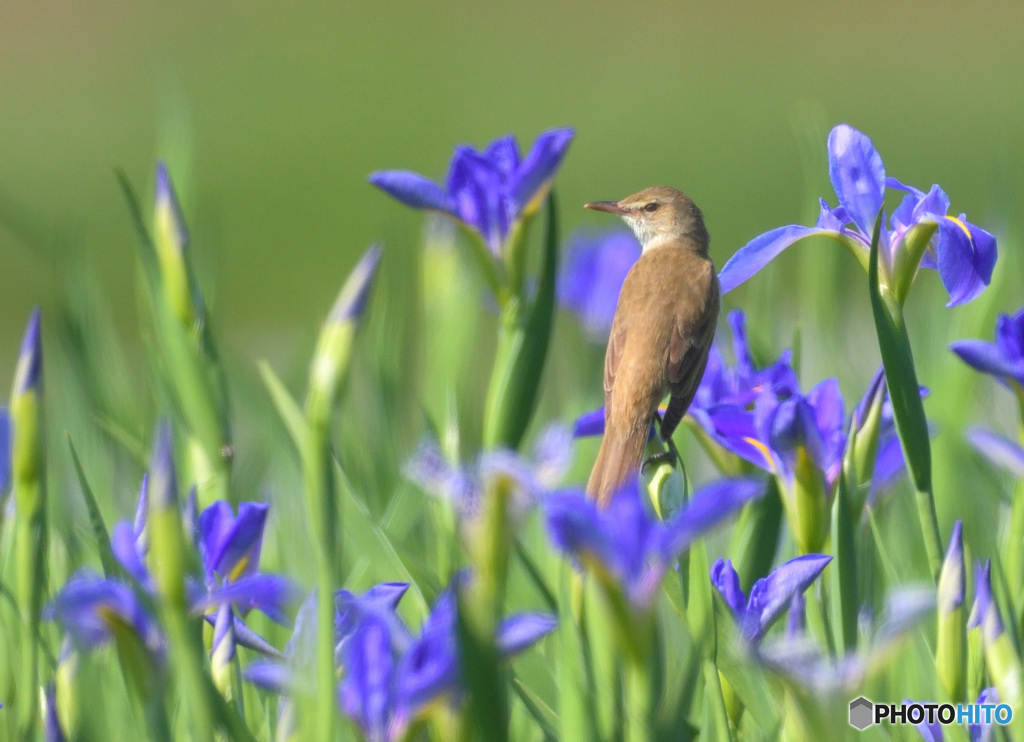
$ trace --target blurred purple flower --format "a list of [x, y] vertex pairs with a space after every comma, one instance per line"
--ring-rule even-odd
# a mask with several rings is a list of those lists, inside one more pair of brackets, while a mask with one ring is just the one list
[[730, 291], [750, 278], [785, 249], [803, 238], [818, 235], [832, 238], [859, 254], [866, 264], [876, 217], [883, 205], [885, 188], [893, 188], [906, 194], [886, 225], [883, 218], [879, 248], [880, 258], [890, 276], [899, 252], [906, 249], [905, 241], [918, 225], [935, 222], [937, 229], [921, 262], [922, 267], [937, 269], [950, 298], [947, 306], [962, 304], [976, 298], [990, 282], [997, 255], [995, 239], [990, 233], [966, 221], [964, 214], [957, 217], [947, 215], [949, 200], [941, 188], [934, 184], [927, 194], [886, 176], [881, 159], [869, 138], [845, 123], [833, 128], [828, 138], [829, 174], [840, 205], [832, 210], [822, 199], [820, 216], [816, 227], [792, 225], [772, 230], [754, 239], [731, 257], [719, 275], [723, 293]]
[[[362, 611], [341, 651], [345, 672], [340, 689], [343, 708], [362, 728], [371, 742], [398, 739], [412, 719], [434, 701], [444, 697], [457, 702], [461, 697], [460, 665], [458, 652], [455, 590], [464, 577], [459, 576], [439, 598], [417, 637], [409, 645], [408, 634], [401, 622], [386, 620], [376, 611]], [[556, 627], [555, 618], [545, 614], [519, 614], [505, 619], [498, 627], [496, 641], [503, 656], [509, 658], [533, 645]]]
[[641, 499], [638, 481], [634, 478], [629, 481], [603, 510], [581, 492], [571, 491], [550, 495], [544, 502], [550, 538], [556, 549], [571, 557], [588, 570], [596, 572], [606, 587], [621, 592], [637, 612], [644, 612], [649, 609], [664, 575], [678, 555], [687, 549], [694, 540], [714, 528], [749, 501], [764, 494], [764, 482], [751, 479], [723, 480], [701, 488], [693, 497], [670, 521], [662, 522], [648, 514]]
[[[368, 742], [387, 742], [401, 738], [411, 721], [435, 701], [445, 698], [455, 703], [462, 697], [457, 635], [455, 589], [471, 576], [464, 573], [457, 575], [438, 599], [417, 636], [413, 635], [395, 611], [408, 586], [404, 583], [381, 583], [360, 596], [345, 590], [337, 591], [335, 620], [336, 658], [344, 673], [338, 689], [339, 705], [362, 729]], [[299, 612], [294, 633], [285, 651], [285, 661], [262, 661], [249, 666], [245, 673], [246, 680], [286, 696], [303, 683], [303, 675], [311, 669], [315, 643], [315, 605], [310, 599]], [[510, 658], [534, 644], [557, 627], [554, 617], [547, 614], [528, 614], [510, 616], [500, 623], [495, 640], [503, 657]]]
[[163, 655], [164, 641], [155, 622], [148, 614], [142, 603], [130, 587], [116, 580], [102, 578], [88, 570], [82, 570], [74, 574], [44, 610], [42, 618], [59, 623], [76, 648], [83, 651], [95, 649], [112, 640], [116, 632], [126, 629], [138, 637], [142, 644], [156, 656]]
[[975, 587], [975, 598], [968, 621], [968, 630], [981, 626], [983, 639], [986, 646], [994, 644], [1004, 631], [1004, 627], [997, 604], [992, 592], [991, 579], [991, 560], [986, 560], [983, 566], [974, 570], [977, 575]]
[[192, 610], [205, 616], [206, 620], [215, 626], [211, 654], [223, 668], [234, 656], [236, 643], [270, 656], [279, 656], [279, 652], [245, 624], [243, 618], [251, 609], [258, 609], [277, 623], [283, 624], [287, 621], [286, 608], [298, 599], [297, 589], [289, 580], [278, 575], [260, 573], [258, 569], [264, 529], [269, 506], [264, 503], [242, 502], [235, 517], [228, 502], [218, 501], [206, 508], [199, 516], [196, 530], [197, 544], [203, 565], [204, 579], [202, 588], [194, 587], [191, 603]]
[[453, 156], [444, 188], [418, 174], [406, 171], [377, 171], [368, 176], [371, 183], [405, 204], [414, 208], [437, 211], [449, 215], [479, 234], [494, 255], [499, 256], [506, 239], [517, 222], [535, 212], [547, 195], [550, 185], [574, 134], [571, 128], [548, 130], [540, 135], [525, 158], [521, 159], [515, 138], [511, 135], [495, 140], [482, 153], [467, 145], [457, 147]]
[[558, 281], [558, 299], [562, 305], [576, 314], [589, 337], [596, 341], [606, 340], [612, 324], [620, 290], [627, 274], [641, 254], [641, 247], [630, 230], [614, 229], [598, 234], [573, 233], [568, 242], [567, 252]]
[[787, 638], [793, 638], [802, 637], [806, 631], [806, 602], [802, 592], [798, 592], [793, 595], [789, 608], [785, 634]]
[[958, 341], [951, 344], [950, 348], [966, 363], [977, 370], [994, 376], [1006, 386], [1015, 386], [1019, 395], [1024, 384], [1024, 307], [1012, 316], [1001, 314], [997, 321], [994, 343], [971, 339]]
[[[259, 609], [278, 624], [286, 621], [285, 609], [298, 598], [294, 585], [282, 576], [258, 573], [259, 554], [268, 505], [242, 502], [237, 519], [226, 502], [213, 503], [197, 520], [192, 514], [195, 507], [194, 493], [187, 500], [182, 520], [193, 521], [204, 572], [203, 583], [188, 577], [187, 590], [190, 608], [214, 626], [212, 654], [221, 665], [233, 658], [236, 645], [245, 646], [270, 657], [279, 657], [281, 653], [247, 626], [243, 619], [250, 609]], [[111, 550], [133, 584], [88, 575], [72, 578], [48, 609], [53, 620], [60, 622], [71, 637], [84, 648], [93, 648], [108, 638], [108, 632], [95, 632], [113, 617], [133, 628], [148, 645], [162, 642], [135, 589], [155, 595], [154, 581], [146, 562], [148, 555], [147, 515], [149, 506], [149, 477], [144, 477], [133, 523], [120, 522], [114, 527], [111, 537]]]
[[1018, 478], [1024, 478], [1024, 449], [1019, 444], [991, 431], [981, 428], [972, 428], [966, 432], [967, 441], [983, 456], [993, 464], [1011, 473]]
[[573, 437], [568, 430], [558, 425], [551, 425], [542, 433], [528, 458], [506, 449], [501, 449], [484, 452], [473, 466], [465, 468], [450, 464], [436, 441], [427, 438], [420, 444], [405, 468], [405, 475], [418, 486], [435, 498], [449, 500], [464, 521], [472, 522], [480, 509], [480, 499], [489, 486], [497, 479], [506, 478], [515, 485], [513, 504], [514, 514], [522, 514], [538, 502], [541, 496], [558, 485], [571, 463]]
[[759, 641], [770, 627], [819, 576], [833, 557], [817, 554], [808, 554], [791, 560], [773, 570], [769, 575], [754, 583], [748, 600], [740, 587], [738, 575], [729, 560], [718, 559], [711, 569], [711, 580], [733, 613], [743, 636], [750, 641]]
[[808, 636], [770, 638], [759, 644], [750, 644], [753, 657], [761, 665], [814, 696], [829, 698], [841, 693], [856, 696], [870, 676], [882, 668], [891, 667], [895, 652], [906, 638], [935, 608], [934, 586], [916, 588], [903, 588], [887, 597], [881, 620], [872, 627], [869, 619], [862, 630], [869, 639], [855, 651], [839, 657], [824, 654], [816, 640]]

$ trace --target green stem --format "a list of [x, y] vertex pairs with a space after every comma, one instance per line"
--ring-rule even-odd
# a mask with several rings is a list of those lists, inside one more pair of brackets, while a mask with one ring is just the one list
[[717, 666], [711, 659], [704, 661], [705, 689], [707, 705], [715, 730], [715, 738], [719, 742], [731, 742], [732, 738], [728, 715]]
[[657, 708], [657, 696], [656, 692], [657, 678], [653, 677], [652, 664], [629, 662], [624, 686], [627, 720], [625, 731], [626, 742], [649, 742], [657, 738], [655, 720]]
[[893, 409], [894, 421], [907, 464], [911, 479], [915, 486], [917, 506], [932, 577], [937, 581], [941, 568], [943, 552], [935, 508], [931, 475], [931, 460], [930, 439], [908, 334], [901, 305], [888, 286], [880, 281], [879, 266], [879, 238], [883, 213], [880, 209], [875, 225], [871, 246], [869, 268], [869, 290], [875, 327]]
[[926, 552], [933, 579], [937, 580], [941, 568], [943, 557], [943, 552], [934, 498], [931, 488], [916, 491], [915, 496], [925, 544]]
[[479, 266], [484, 279], [499, 305], [502, 309], [509, 301], [510, 295], [500, 262], [491, 252], [480, 235], [466, 226], [463, 222], [456, 220], [456, 224], [469, 243], [470, 250]]
[[467, 687], [472, 689], [469, 695], [465, 732], [466, 739], [504, 741], [509, 739], [509, 709], [506, 675], [495, 640], [496, 631], [502, 614], [512, 542], [512, 531], [508, 521], [512, 495], [512, 483], [499, 477], [483, 494], [481, 518], [470, 535], [469, 547], [475, 568], [471, 584], [458, 588], [460, 660]]
[[832, 549], [836, 563], [831, 574], [830, 591], [832, 615], [838, 654], [843, 655], [855, 649], [857, 642], [859, 599], [857, 594], [858, 580], [858, 569], [854, 526], [849, 495], [851, 481], [856, 477], [848, 478], [847, 472], [843, 472], [839, 479], [832, 510], [831, 535]]
[[313, 539], [317, 578], [317, 604], [316, 717], [315, 726], [317, 739], [329, 741], [335, 739], [336, 729], [335, 696], [334, 598], [336, 559], [336, 513], [329, 445], [327, 416], [317, 405], [309, 405], [307, 409], [310, 425], [304, 456], [305, 481]]
[[518, 447], [536, 408], [541, 378], [547, 356], [553, 323], [558, 260], [558, 229], [554, 193], [548, 196], [542, 268], [534, 301], [528, 307], [522, 297], [514, 297], [503, 305], [498, 348], [486, 399], [483, 443], [486, 448], [505, 447], [514, 449]]

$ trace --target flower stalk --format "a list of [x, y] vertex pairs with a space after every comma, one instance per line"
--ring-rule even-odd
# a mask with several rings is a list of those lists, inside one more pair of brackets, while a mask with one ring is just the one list
[[330, 435], [330, 418], [349, 367], [352, 346], [359, 320], [364, 313], [380, 258], [380, 248], [372, 247], [363, 256], [346, 281], [321, 331], [312, 360], [305, 409], [305, 430], [301, 444], [301, 456], [308, 514], [313, 537], [313, 549], [317, 575], [316, 708], [316, 738], [333, 740], [337, 724], [334, 704], [336, 680], [334, 654], [334, 593], [338, 580], [340, 549], [338, 542], [338, 497]]
[[901, 305], [879, 279], [879, 242], [883, 213], [878, 211], [871, 243], [869, 274], [869, 291], [878, 341], [893, 408], [894, 421], [916, 492], [916, 503], [930, 569], [933, 579], [938, 580], [942, 562], [942, 549], [932, 488], [930, 439], [908, 335]]
[[156, 590], [160, 615], [167, 632], [170, 661], [182, 700], [189, 714], [193, 739], [212, 740], [214, 735], [214, 720], [211, 700], [206, 692], [209, 679], [204, 669], [200, 636], [190, 624], [186, 591], [186, 566], [189, 562], [189, 553], [180, 510], [177, 480], [172, 453], [172, 438], [170, 425], [163, 422], [157, 431], [148, 484], [149, 501], [147, 517], [153, 581]]
[[552, 192], [547, 203], [542, 270], [536, 296], [528, 306], [525, 296], [518, 295], [503, 307], [496, 356], [486, 400], [483, 441], [485, 448], [518, 448], [537, 404], [541, 377], [544, 367], [554, 320], [556, 278], [558, 267], [558, 226], [556, 201]]
[[953, 703], [962, 703], [966, 698], [967, 666], [967, 615], [965, 603], [966, 567], [963, 547], [962, 522], [957, 520], [953, 527], [938, 584], [936, 667], [940, 682]]
[[33, 736], [38, 717], [39, 659], [39, 625], [46, 579], [47, 527], [43, 403], [43, 367], [40, 312], [37, 308], [30, 317], [16, 368], [10, 403], [11, 447], [11, 474], [15, 507], [15, 550], [14, 561], [16, 572], [15, 593], [21, 614], [21, 658], [18, 728], [25, 739]]

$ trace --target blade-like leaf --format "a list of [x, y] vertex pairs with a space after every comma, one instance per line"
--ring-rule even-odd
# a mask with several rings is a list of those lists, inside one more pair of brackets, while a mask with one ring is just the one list
[[600, 739], [597, 732], [597, 716], [595, 706], [595, 686], [590, 658], [589, 638], [584, 614], [582, 578], [566, 564], [562, 568], [563, 579], [560, 593], [563, 616], [572, 616], [572, 620], [559, 621], [560, 654], [559, 669], [559, 727], [562, 740], [578, 740]]
[[522, 682], [520, 678], [513, 674], [511, 678], [512, 688], [542, 732], [546, 740], [553, 742], [559, 739], [556, 726], [558, 719], [555, 713], [545, 701]]
[[859, 603], [857, 592], [858, 585], [855, 528], [849, 494], [850, 484], [844, 474], [840, 476], [832, 506], [831, 531], [831, 542], [835, 563], [831, 572], [832, 582], [829, 592], [832, 612], [832, 624], [835, 628], [836, 651], [841, 655], [855, 649], [857, 640]]
[[105, 525], [96, 500], [75, 447], [68, 434], [68, 443], [82, 493], [85, 500], [93, 533], [96, 540], [101, 563], [105, 577], [110, 577], [119, 572], [118, 565], [112, 550], [109, 533]]
[[768, 481], [766, 495], [752, 502], [741, 512], [732, 536], [732, 547], [729, 553], [737, 555], [734, 564], [742, 585], [748, 590], [759, 579], [768, 575], [772, 568], [778, 545], [782, 515], [782, 504], [776, 477], [771, 477]]
[[274, 371], [266, 361], [260, 361], [259, 366], [259, 371], [276, 409], [292, 438], [298, 451], [303, 451], [309, 434], [308, 425], [301, 409]]
[[933, 577], [937, 578], [941, 566], [942, 550], [932, 492], [930, 439], [910, 344], [901, 307], [889, 288], [879, 282], [879, 239], [882, 215], [879, 211], [872, 238], [869, 268], [869, 291], [880, 352], [885, 370], [897, 433], [904, 452], [910, 474], [916, 490], [925, 544]]
[[696, 646], [709, 658], [713, 660], [717, 652], [713, 589], [711, 582], [705, 543], [700, 540], [689, 549], [689, 579], [687, 601], [687, 621]]
[[521, 302], [514, 299], [505, 306], [498, 351], [488, 393], [485, 417], [484, 446], [517, 448], [535, 409], [553, 324], [558, 257], [559, 235], [555, 197], [553, 191], [548, 197], [542, 269], [536, 297], [527, 316]]
[[117, 169], [115, 173], [127, 205], [132, 223], [135, 229], [144, 271], [150, 291], [155, 294], [159, 287], [159, 267], [154, 245], [147, 228], [138, 199], [131, 184], [123, 170]]

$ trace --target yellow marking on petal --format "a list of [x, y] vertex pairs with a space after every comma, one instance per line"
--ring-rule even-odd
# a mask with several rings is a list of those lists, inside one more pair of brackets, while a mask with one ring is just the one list
[[743, 440], [756, 448], [761, 453], [765, 460], [767, 466], [772, 473], [777, 473], [772, 459], [770, 451], [765, 444], [755, 439], [748, 437], [744, 437]]
[[124, 629], [134, 630], [130, 623], [121, 615], [114, 606], [106, 603], [102, 603], [97, 605], [95, 609], [96, 613], [111, 633], [116, 634], [123, 632]]
[[973, 240], [970, 232], [966, 225], [962, 222], [959, 218], [947, 215], [945, 218], [953, 222], [959, 226], [968, 237], [968, 238]]
[[120, 621], [118, 615], [111, 605], [105, 604], [98, 604], [95, 609], [96, 613], [107, 627], [112, 629], [115, 623]]
[[249, 561], [249, 556], [247, 555], [241, 557], [238, 562], [228, 575], [228, 581], [233, 581], [239, 578], [246, 568]]

